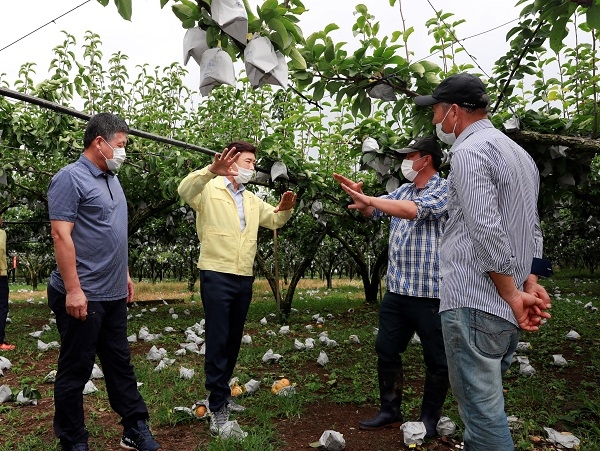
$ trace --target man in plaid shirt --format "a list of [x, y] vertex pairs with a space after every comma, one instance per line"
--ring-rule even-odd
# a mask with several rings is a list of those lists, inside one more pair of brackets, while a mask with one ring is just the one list
[[403, 421], [401, 409], [403, 378], [402, 355], [415, 332], [420, 336], [426, 368], [426, 374], [420, 420], [425, 424], [427, 437], [434, 436], [449, 385], [447, 364], [439, 314], [439, 245], [447, 218], [447, 183], [437, 174], [444, 155], [435, 137], [423, 137], [412, 141], [408, 146], [395, 151], [403, 156], [402, 173], [408, 181], [390, 194], [378, 197], [366, 196], [362, 191], [362, 182], [355, 182], [334, 173], [334, 177], [352, 198], [353, 202], [349, 208], [358, 210], [367, 217], [377, 220], [387, 216], [391, 217], [389, 239], [387, 282], [387, 290], [381, 303], [379, 314], [379, 328], [375, 346], [378, 357], [377, 365], [381, 407], [375, 417], [359, 422], [360, 429], [377, 429], [388, 426], [400, 425]]

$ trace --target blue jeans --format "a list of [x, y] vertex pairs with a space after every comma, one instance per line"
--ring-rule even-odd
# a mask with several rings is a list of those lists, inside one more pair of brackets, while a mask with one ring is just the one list
[[504, 408], [502, 377], [509, 367], [520, 336], [520, 329], [513, 324], [497, 316], [473, 308], [461, 308], [441, 312], [442, 327], [449, 371], [449, 377], [453, 393], [458, 402], [459, 412], [465, 426], [463, 438], [466, 451], [513, 451], [514, 447]]

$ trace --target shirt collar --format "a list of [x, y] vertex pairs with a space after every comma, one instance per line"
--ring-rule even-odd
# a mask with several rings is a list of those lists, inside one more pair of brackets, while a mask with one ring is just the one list
[[416, 191], [429, 188], [433, 185], [434, 185], [440, 182], [439, 181], [440, 177], [438, 172], [437, 172], [431, 176], [427, 181], [423, 188], [418, 188], [414, 182], [412, 182], [413, 186], [413, 189]]
[[464, 141], [472, 134], [478, 131], [489, 128], [494, 128], [494, 127], [490, 120], [486, 118], [487, 119], [482, 119], [475, 122], [466, 127], [462, 132], [457, 138], [455, 142], [450, 149], [450, 156], [452, 156]]
[[99, 168], [90, 160], [83, 154], [81, 154], [78, 161], [88, 168], [91, 174], [95, 177], [103, 176], [108, 175], [114, 178], [115, 174], [112, 171], [108, 170], [105, 172]]
[[[225, 186], [233, 192], [236, 193], [236, 192], [234, 189], [233, 183], [225, 176], [223, 176]], [[240, 193], [244, 191], [246, 189], [245, 188], [244, 184], [238, 184], [239, 188], [238, 187], [237, 193]]]

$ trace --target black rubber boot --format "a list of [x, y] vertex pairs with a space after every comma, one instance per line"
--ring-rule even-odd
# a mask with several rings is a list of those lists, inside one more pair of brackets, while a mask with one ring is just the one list
[[378, 375], [381, 406], [379, 411], [374, 417], [359, 422], [359, 429], [378, 429], [390, 426], [400, 426], [403, 421], [401, 410], [403, 381], [403, 375], [402, 371], [386, 371], [378, 370]]
[[426, 438], [437, 436], [436, 426], [441, 416], [442, 409], [449, 386], [448, 378], [438, 377], [434, 376], [427, 372], [426, 376], [422, 404], [421, 415], [418, 421], [424, 422], [426, 430]]

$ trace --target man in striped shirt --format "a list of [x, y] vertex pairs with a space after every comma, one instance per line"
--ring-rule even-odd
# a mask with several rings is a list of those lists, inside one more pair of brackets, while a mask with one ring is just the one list
[[448, 220], [440, 249], [441, 299], [440, 311], [451, 385], [465, 427], [463, 438], [466, 450], [513, 451], [514, 447], [504, 408], [502, 377], [508, 369], [522, 330], [535, 331], [540, 326], [542, 318], [549, 318], [550, 300], [544, 288], [537, 283], [537, 276], [531, 273], [533, 259], [542, 257], [543, 244], [537, 209], [539, 175], [535, 163], [526, 151], [493, 126], [487, 117], [488, 97], [481, 79], [469, 74], [463, 73], [447, 77], [430, 95], [415, 97], [417, 106], [432, 106], [438, 137], [451, 146], [451, 170], [448, 180]]
[[402, 355], [415, 332], [420, 336], [426, 369], [426, 375], [420, 419], [425, 425], [427, 437], [434, 436], [449, 385], [448, 372], [439, 314], [438, 261], [438, 248], [447, 218], [447, 183], [438, 174], [443, 154], [435, 137], [423, 137], [413, 141], [406, 147], [396, 151], [403, 157], [402, 170], [404, 177], [409, 181], [388, 195], [370, 198], [362, 193], [362, 182], [356, 183], [340, 175], [334, 174], [335, 178], [352, 198], [353, 203], [349, 208], [358, 210], [367, 217], [379, 219], [390, 215], [389, 249], [387, 279], [387, 291], [381, 303], [379, 314], [379, 327], [375, 345], [378, 358], [377, 365], [381, 407], [375, 417], [359, 422], [360, 429], [375, 429], [403, 423], [401, 410], [403, 377]]

